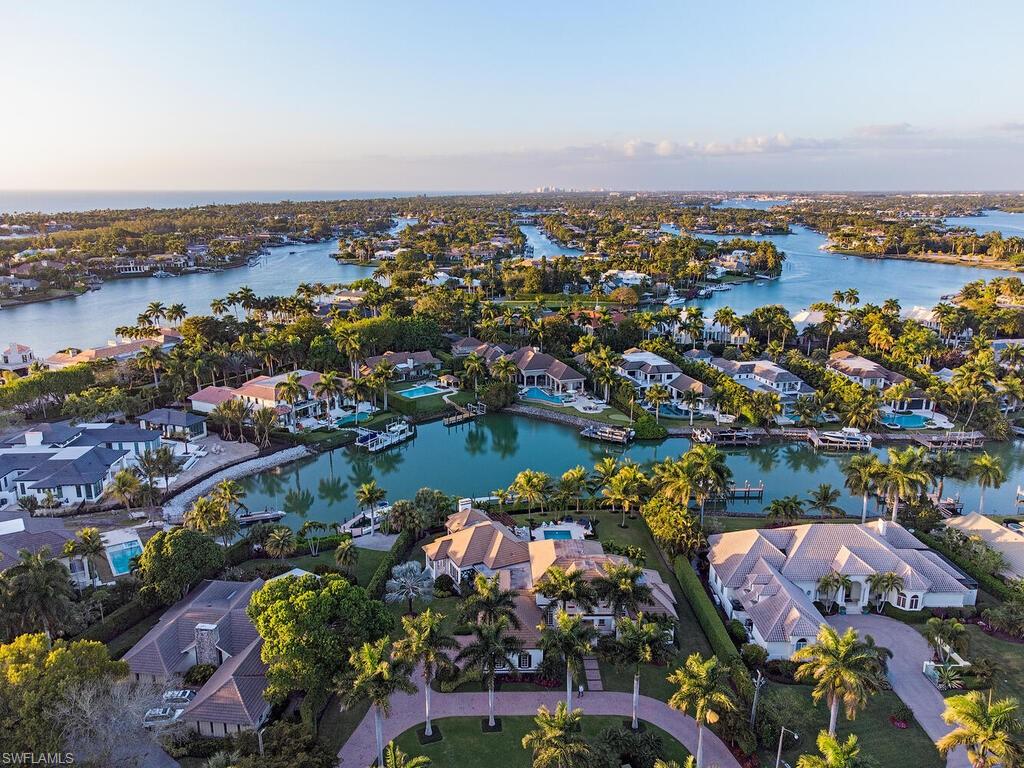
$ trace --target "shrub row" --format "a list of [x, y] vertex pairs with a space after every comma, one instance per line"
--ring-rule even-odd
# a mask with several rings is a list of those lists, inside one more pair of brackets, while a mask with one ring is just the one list
[[411, 552], [416, 540], [410, 531], [403, 531], [396, 539], [392, 547], [378, 565], [366, 587], [368, 593], [371, 598], [380, 599], [384, 594], [386, 582], [390, 578], [391, 570], [394, 566], [404, 562]]
[[106, 643], [130, 629], [162, 608], [159, 602], [140, 596], [108, 614], [102, 621], [95, 623], [75, 638], [77, 640], [91, 640]]
[[688, 560], [682, 556], [675, 558], [674, 569], [682, 590], [694, 613], [716, 656], [725, 661], [739, 657], [738, 652], [717, 610], [707, 593], [699, 577]]
[[915, 535], [925, 544], [947, 558], [977, 581], [982, 589], [1000, 599], [1006, 601], [1014, 600], [1017, 595], [1007, 584], [997, 577], [978, 568], [972, 563], [953, 550], [949, 549], [939, 538], [916, 530]]

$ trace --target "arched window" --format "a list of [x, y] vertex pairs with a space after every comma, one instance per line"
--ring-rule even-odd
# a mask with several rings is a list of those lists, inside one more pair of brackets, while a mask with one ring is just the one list
[[800, 638], [795, 644], [795, 650], [799, 650], [807, 646], [808, 642], [806, 638]]
[[910, 600], [909, 605], [910, 610], [917, 610], [919, 607], [919, 596], [915, 594], [911, 596]]
[[906, 594], [902, 592], [898, 592], [896, 602], [897, 607], [902, 609], [906, 609], [907, 605], [907, 598]]

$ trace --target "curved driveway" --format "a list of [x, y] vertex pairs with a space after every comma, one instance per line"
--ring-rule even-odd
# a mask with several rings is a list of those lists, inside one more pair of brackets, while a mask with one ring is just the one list
[[[669, 708], [664, 702], [641, 695], [638, 711], [639, 718], [660, 727], [686, 747], [692, 754], [696, 754], [697, 734], [696, 722], [690, 717]], [[487, 692], [475, 692], [443, 694], [434, 691], [431, 697], [431, 720], [446, 717], [487, 717]], [[363, 768], [372, 764], [377, 756], [372, 709], [339, 752], [339, 764], [345, 768]], [[383, 735], [385, 743], [396, 738], [405, 731], [424, 722], [424, 705], [422, 691], [414, 695], [400, 694], [392, 699], [392, 716], [384, 720]], [[498, 716], [535, 715], [539, 706], [546, 705], [553, 710], [559, 701], [564, 701], [564, 693], [553, 692], [497, 692], [495, 696], [495, 711]], [[582, 701], [573, 703], [582, 707], [585, 715], [616, 715], [630, 717], [632, 694], [621, 692], [587, 692]], [[704, 735], [704, 768], [739, 768], [739, 764], [723, 742], [707, 729]]]
[[[862, 635], [871, 634], [877, 644], [892, 651], [893, 657], [889, 663], [889, 677], [894, 691], [909, 706], [918, 722], [933, 741], [947, 734], [952, 729], [942, 721], [941, 715], [945, 708], [943, 696], [923, 674], [923, 664], [932, 658], [932, 651], [922, 635], [913, 628], [898, 621], [879, 614], [831, 616], [828, 621], [840, 630], [851, 626]], [[965, 749], [959, 748], [948, 755], [947, 768], [970, 768]]]

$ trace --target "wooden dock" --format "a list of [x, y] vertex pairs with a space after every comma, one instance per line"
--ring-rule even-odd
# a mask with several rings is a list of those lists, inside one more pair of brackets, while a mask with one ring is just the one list
[[412, 439], [416, 434], [416, 427], [403, 419], [399, 419], [389, 423], [383, 430], [374, 430], [360, 427], [356, 427], [357, 437], [355, 445], [372, 453], [378, 452]]
[[959, 432], [931, 433], [914, 433], [913, 440], [929, 450], [961, 450], [980, 449], [984, 446], [985, 434], [979, 431], [957, 431]]
[[463, 406], [450, 400], [445, 400], [456, 409], [456, 413], [443, 418], [442, 422], [445, 427], [450, 427], [473, 421], [479, 416], [486, 414], [487, 410], [486, 406], [483, 402]]
[[730, 486], [721, 497], [732, 500], [763, 500], [765, 493], [765, 486], [762, 480], [757, 486], [746, 483], [741, 486], [738, 485]]

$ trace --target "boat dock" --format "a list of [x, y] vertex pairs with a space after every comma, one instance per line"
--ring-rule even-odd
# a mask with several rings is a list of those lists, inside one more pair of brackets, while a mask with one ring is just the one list
[[830, 431], [820, 432], [814, 429], [807, 430], [807, 439], [816, 449], [827, 450], [869, 450], [872, 446], [872, 436], [853, 428], [844, 428], [838, 431]]
[[581, 437], [607, 442], [627, 445], [633, 438], [635, 432], [631, 429], [609, 426], [590, 426], [582, 429], [579, 433]]
[[403, 419], [399, 419], [390, 423], [382, 430], [374, 430], [362, 427], [356, 427], [357, 437], [355, 445], [365, 449], [372, 453], [378, 452], [399, 444], [408, 440], [415, 436], [416, 430], [414, 426]]
[[984, 433], [977, 431], [960, 431], [933, 434], [925, 433], [915, 433], [914, 441], [930, 450], [979, 449], [983, 447], [985, 439]]
[[695, 428], [692, 432], [691, 438], [694, 443], [711, 444], [718, 446], [745, 446], [761, 444], [764, 435], [763, 431], [748, 429], [728, 429], [718, 430]]
[[449, 427], [473, 421], [479, 416], [485, 415], [487, 411], [486, 405], [482, 402], [463, 406], [446, 399], [446, 402], [451, 405], [456, 409], [456, 413], [443, 418], [442, 422], [445, 427]]
[[765, 492], [765, 486], [762, 480], [755, 486], [746, 481], [743, 486], [736, 485], [728, 487], [720, 497], [731, 500], [763, 500]]
[[247, 512], [237, 516], [237, 520], [240, 526], [244, 526], [254, 525], [258, 523], [273, 522], [283, 518], [286, 514], [284, 511], [267, 509], [262, 511], [254, 512]]
[[928, 497], [934, 505], [942, 517], [948, 518], [949, 517], [958, 516], [963, 514], [964, 504], [959, 497], [948, 497], [944, 499], [939, 498], [937, 494], [929, 492]]

